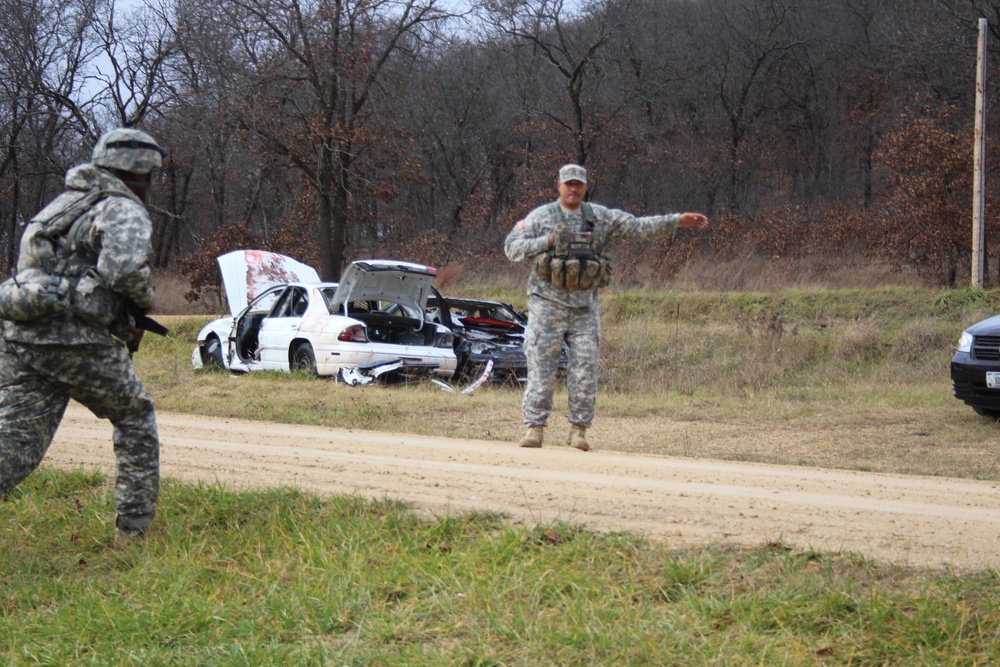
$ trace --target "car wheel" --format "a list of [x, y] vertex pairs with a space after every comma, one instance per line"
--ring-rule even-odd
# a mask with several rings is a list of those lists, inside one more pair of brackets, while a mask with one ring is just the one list
[[221, 343], [218, 338], [214, 336], [210, 336], [206, 341], [202, 349], [202, 357], [203, 365], [210, 368], [225, 368], [224, 360], [223, 356]]
[[300, 343], [293, 349], [291, 368], [292, 371], [306, 371], [311, 373], [317, 375], [315, 355], [312, 346], [308, 343]]
[[984, 417], [996, 420], [1000, 420], [1000, 410], [982, 407], [973, 405], [972, 408], [976, 413]]

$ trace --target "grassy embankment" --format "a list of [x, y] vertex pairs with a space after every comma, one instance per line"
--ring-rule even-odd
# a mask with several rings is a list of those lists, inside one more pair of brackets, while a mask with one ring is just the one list
[[[1000, 654], [1000, 614], [995, 571], [963, 573], [907, 569], [875, 563], [851, 554], [800, 552], [772, 543], [753, 549], [708, 548], [676, 551], [633, 534], [595, 534], [579, 526], [511, 527], [499, 516], [480, 514], [424, 520], [392, 501], [311, 497], [290, 489], [239, 492], [167, 482], [156, 530], [145, 545], [111, 546], [112, 483], [98, 475], [41, 470], [0, 504], [3, 594], [0, 646], [1, 664], [382, 665], [986, 664]], [[710, 442], [659, 442], [643, 434], [656, 424], [724, 422], [739, 430], [802, 426], [863, 428], [871, 422], [916, 423], [905, 455], [880, 456], [872, 446], [867, 459], [849, 448], [817, 455], [830, 466], [997, 479], [991, 456], [997, 428], [951, 398], [946, 366], [961, 327], [1000, 309], [997, 292], [886, 289], [831, 292], [609, 294], [605, 301], [602, 383], [596, 436], [606, 448], [810, 464], [809, 452], [781, 447], [719, 453]], [[300, 376], [239, 377], [190, 371], [190, 348], [202, 318], [170, 318], [174, 334], [166, 340], [147, 337], [137, 365], [163, 410], [507, 440], [518, 431], [518, 390], [492, 389], [461, 397], [424, 386], [353, 389]]]
[[[965, 290], [939, 291], [909, 288], [873, 290], [742, 292], [611, 292], [603, 302], [601, 391], [591, 440], [601, 449], [878, 471], [996, 479], [1000, 476], [995, 427], [952, 397], [948, 365], [962, 328], [1000, 309], [1000, 292]], [[162, 409], [219, 416], [511, 441], [520, 436], [520, 392], [513, 388], [484, 388], [466, 397], [442, 392], [431, 385], [355, 388], [280, 374], [268, 378], [192, 372], [189, 358], [198, 329], [209, 318], [170, 318], [174, 334], [168, 341], [148, 335], [136, 363]], [[524, 307], [523, 287], [512, 287], [497, 296], [495, 288], [464, 289], [463, 294], [496, 298]], [[561, 388], [555, 398], [552, 435], [561, 438], [567, 397]], [[779, 439], [777, 426], [813, 433], [809, 438]]]

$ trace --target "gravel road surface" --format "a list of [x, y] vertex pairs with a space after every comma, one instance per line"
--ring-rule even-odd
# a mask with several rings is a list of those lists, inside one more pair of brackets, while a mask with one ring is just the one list
[[[232, 489], [287, 484], [318, 493], [358, 494], [365, 497], [403, 499], [416, 510], [438, 516], [475, 510], [506, 513], [513, 522], [531, 523], [562, 519], [602, 531], [633, 530], [678, 547], [710, 543], [735, 543], [754, 546], [778, 539], [796, 549], [857, 552], [874, 559], [908, 565], [968, 569], [995, 567], [1000, 563], [1000, 495], [995, 482], [880, 474], [680, 458], [654, 457], [607, 451], [580, 452], [560, 445], [531, 450], [504, 443], [212, 418], [159, 412], [162, 449], [162, 475], [185, 481], [220, 482]], [[72, 402], [45, 462], [67, 468], [98, 468], [113, 476], [111, 426]]]

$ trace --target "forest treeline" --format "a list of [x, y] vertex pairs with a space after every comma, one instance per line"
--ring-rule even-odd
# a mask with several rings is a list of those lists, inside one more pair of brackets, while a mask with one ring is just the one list
[[715, 259], [866, 256], [918, 274], [932, 285], [967, 281], [971, 251], [974, 116], [978, 22], [982, 16], [989, 27], [987, 182], [988, 280], [996, 282], [1000, 233], [995, 228], [997, 142], [989, 139], [997, 119], [1000, 0], [130, 0], [0, 0], [0, 269], [10, 270], [25, 223], [61, 188], [65, 169], [86, 160], [99, 133], [112, 126], [137, 126], [153, 134], [170, 152], [150, 203], [155, 225], [156, 267], [188, 276], [195, 292], [216, 279], [215, 255], [249, 245], [280, 251], [317, 266], [324, 279], [336, 279], [344, 262], [362, 257], [389, 256], [475, 272], [502, 266], [502, 241], [514, 221], [555, 195], [555, 171], [565, 161], [589, 167], [591, 199], [639, 214], [692, 210], [710, 215], [710, 230], [622, 248], [617, 262], [645, 262], [666, 279], [695, 256]]

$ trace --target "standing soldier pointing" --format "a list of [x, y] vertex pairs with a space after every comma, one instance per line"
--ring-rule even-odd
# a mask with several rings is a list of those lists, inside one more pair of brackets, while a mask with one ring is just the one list
[[524, 346], [528, 365], [528, 377], [522, 405], [526, 433], [519, 443], [521, 447], [541, 448], [552, 403], [559, 358], [563, 344], [569, 347], [567, 374], [570, 431], [567, 444], [583, 451], [591, 449], [585, 434], [593, 421], [598, 377], [600, 323], [599, 288], [606, 286], [610, 278], [611, 265], [603, 254], [612, 239], [641, 239], [665, 235], [680, 227], [705, 228], [708, 224], [707, 217], [699, 212], [640, 217], [622, 211], [584, 202], [587, 186], [587, 172], [581, 165], [567, 164], [560, 169], [557, 184], [560, 199], [535, 209], [510, 232], [505, 241], [505, 253], [512, 262], [529, 261], [534, 264], [527, 286], [529, 316]]

